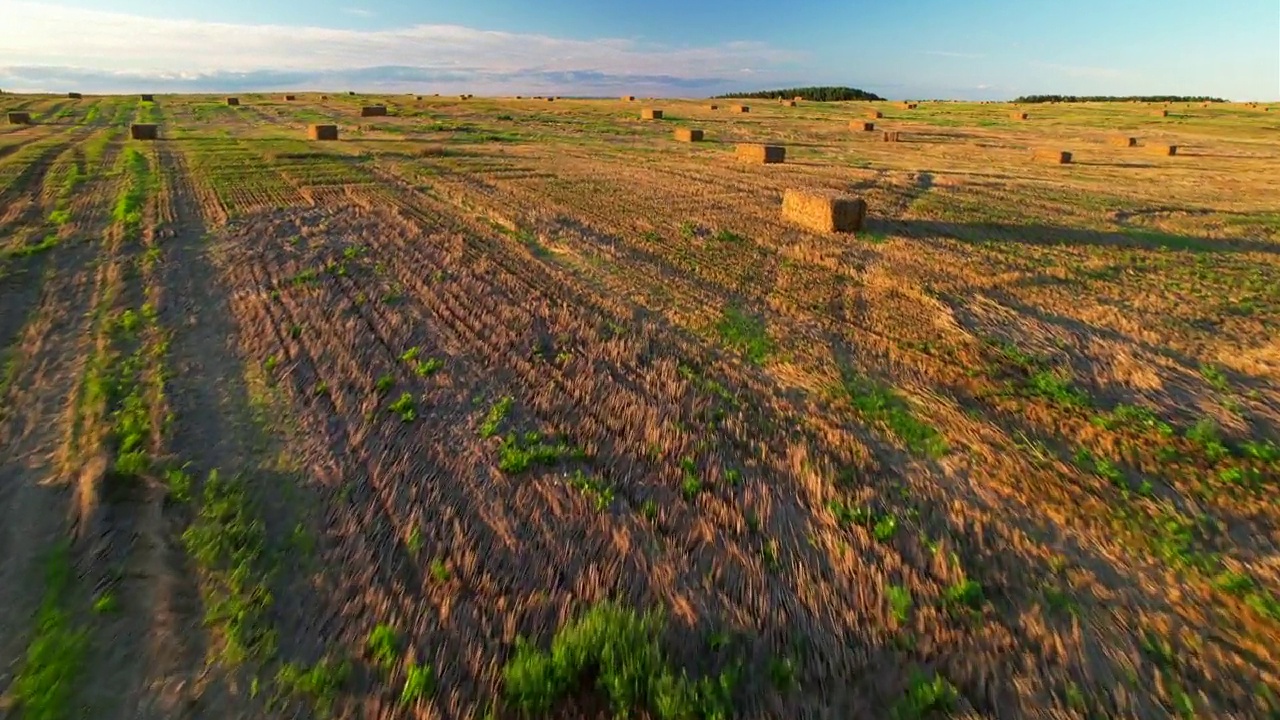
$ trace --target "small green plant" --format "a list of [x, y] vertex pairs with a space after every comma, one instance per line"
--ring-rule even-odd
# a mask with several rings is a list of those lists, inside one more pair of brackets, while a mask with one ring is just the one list
[[1231, 388], [1227, 376], [1221, 368], [1215, 365], [1209, 364], [1202, 364], [1200, 367], [1201, 374], [1209, 385], [1221, 392], [1225, 393], [1230, 392]]
[[375, 383], [375, 388], [378, 394], [385, 394], [391, 390], [395, 384], [395, 378], [390, 372], [379, 377]]
[[944, 606], [953, 609], [959, 609], [980, 610], [984, 602], [984, 594], [981, 585], [974, 580], [966, 579], [950, 586], [944, 591], [943, 600]]
[[698, 229], [698, 225], [690, 221], [683, 221], [679, 228], [679, 233], [681, 237], [687, 240], [692, 240], [696, 237]]
[[451, 573], [443, 558], [437, 558], [432, 560], [429, 567], [429, 571], [434, 580], [440, 583], [444, 583], [450, 580]]
[[419, 553], [423, 546], [423, 540], [420, 526], [415, 525], [411, 530], [406, 541], [406, 548], [412, 557], [416, 557]]
[[712, 239], [717, 242], [726, 243], [737, 243], [742, 242], [744, 238], [726, 229], [722, 229], [715, 233]]
[[892, 614], [896, 621], [902, 625], [909, 621], [913, 603], [913, 599], [908, 589], [904, 586], [895, 585], [888, 588], [887, 593]]
[[413, 422], [417, 417], [415, 403], [412, 394], [408, 392], [403, 392], [399, 398], [389, 406], [389, 411], [400, 416], [402, 422], [409, 423]]
[[420, 347], [414, 346], [405, 351], [399, 358], [404, 362], [412, 364], [416, 361], [420, 354]]
[[882, 425], [895, 435], [913, 453], [935, 458], [945, 455], [949, 449], [946, 439], [933, 427], [915, 416], [909, 404], [890, 387], [858, 374], [848, 367], [842, 369], [843, 381], [841, 389], [856, 411], [868, 421]]
[[413, 705], [423, 698], [432, 695], [435, 689], [435, 678], [432, 666], [413, 663], [406, 668], [406, 677], [402, 689], [400, 700], [401, 705]]
[[913, 675], [906, 693], [892, 708], [890, 715], [893, 720], [921, 720], [935, 713], [946, 713], [952, 710], [959, 697], [959, 692], [951, 682], [941, 675], [936, 675], [931, 679], [917, 673]]
[[543, 441], [537, 432], [529, 432], [522, 436], [513, 433], [504, 438], [499, 448], [499, 469], [506, 473], [516, 475], [538, 465], [549, 466], [567, 459], [578, 459], [586, 457], [582, 450], [574, 448], [563, 442], [552, 444]]
[[385, 671], [393, 670], [400, 656], [402, 645], [402, 641], [398, 632], [390, 624], [378, 624], [370, 633], [365, 644], [366, 652], [375, 666]]
[[350, 667], [346, 661], [334, 661], [326, 659], [309, 668], [292, 663], [285, 663], [276, 674], [276, 682], [284, 690], [296, 695], [303, 695], [310, 699], [317, 713], [321, 715], [328, 715], [349, 675]]
[[643, 502], [641, 506], [641, 515], [646, 519], [651, 521], [657, 519], [658, 509], [657, 502], [651, 499]]
[[75, 716], [76, 710], [73, 706], [75, 689], [88, 647], [88, 634], [77, 627], [67, 606], [68, 593], [71, 589], [72, 573], [70, 546], [61, 542], [50, 555], [45, 564], [45, 588], [43, 598], [35, 619], [34, 633], [11, 687], [11, 693], [22, 709], [23, 717], [35, 720], [58, 720]]
[[490, 438], [497, 434], [499, 428], [503, 420], [507, 417], [513, 404], [513, 400], [511, 396], [504, 396], [497, 401], [489, 410], [482, 421], [479, 430], [479, 434], [481, 438]]
[[764, 320], [753, 316], [741, 308], [730, 306], [725, 309], [715, 328], [723, 344], [730, 349], [740, 353], [754, 364], [763, 364], [773, 350], [773, 344], [768, 336]]
[[776, 690], [781, 693], [791, 692], [796, 683], [796, 670], [794, 661], [788, 657], [775, 657], [770, 660], [769, 667], [770, 678]]
[[569, 481], [570, 486], [580, 491], [593, 505], [597, 511], [605, 511], [614, 500], [614, 490], [602, 480], [588, 475], [581, 470], [575, 470]]
[[878, 541], [886, 542], [892, 538], [896, 532], [898, 527], [898, 521], [895, 515], [887, 514], [877, 520], [873, 527], [873, 534]]
[[416, 374], [421, 377], [428, 377], [439, 371], [443, 366], [443, 361], [437, 358], [429, 358], [425, 360], [418, 362], [413, 365], [413, 369]]

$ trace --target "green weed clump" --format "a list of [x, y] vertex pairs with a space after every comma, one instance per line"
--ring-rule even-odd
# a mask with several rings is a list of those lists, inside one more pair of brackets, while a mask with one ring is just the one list
[[724, 310], [723, 315], [715, 328], [723, 344], [730, 349], [740, 353], [751, 362], [758, 365], [763, 363], [773, 351], [773, 344], [768, 336], [764, 320], [753, 316], [740, 308], [729, 307]]
[[497, 401], [490, 409], [481, 423], [479, 430], [479, 434], [481, 438], [490, 438], [497, 434], [499, 427], [510, 411], [513, 401], [512, 396], [504, 396]]
[[841, 389], [857, 412], [870, 422], [882, 425], [894, 435], [912, 452], [919, 455], [936, 458], [946, 454], [949, 449], [947, 442], [938, 430], [915, 416], [907, 402], [890, 387], [858, 374], [847, 368], [842, 371], [843, 381]]
[[46, 564], [46, 587], [42, 603], [35, 619], [35, 630], [24, 660], [12, 685], [13, 696], [22, 711], [22, 717], [32, 720], [59, 720], [73, 716], [73, 703], [77, 676], [83, 663], [88, 644], [88, 637], [84, 630], [76, 627], [66, 606], [67, 596], [71, 589], [72, 570], [69, 546], [64, 543], [55, 548]]
[[676, 675], [658, 641], [664, 629], [664, 620], [653, 612], [642, 615], [611, 603], [601, 603], [557, 632], [548, 651], [541, 650], [521, 640], [503, 672], [505, 696], [513, 708], [532, 716], [546, 716], [554, 710], [557, 701], [576, 690], [585, 680], [594, 679], [595, 688], [606, 697], [619, 718], [646, 711], [658, 720], [724, 720], [732, 715], [731, 699], [737, 673], [729, 670], [715, 677], [692, 680], [683, 673]]
[[585, 455], [582, 450], [573, 447], [563, 442], [553, 444], [544, 442], [538, 432], [529, 432], [521, 436], [513, 433], [504, 438], [499, 449], [499, 469], [509, 474], [519, 474], [535, 466], [549, 466], [568, 459], [582, 459]]
[[151, 185], [151, 175], [150, 166], [145, 155], [135, 148], [126, 148], [122, 160], [123, 169], [127, 179], [125, 189], [117, 200], [112, 212], [113, 220], [121, 224], [128, 238], [136, 237], [143, 219], [143, 210]]
[[336, 701], [338, 695], [350, 674], [350, 664], [345, 661], [336, 661], [324, 659], [310, 668], [291, 663], [284, 664], [277, 672], [276, 681], [281, 689], [296, 695], [301, 695], [310, 699], [317, 714], [324, 716], [328, 714]]

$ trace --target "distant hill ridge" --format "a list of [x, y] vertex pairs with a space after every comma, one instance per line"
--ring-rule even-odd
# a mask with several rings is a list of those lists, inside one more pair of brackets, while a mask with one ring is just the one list
[[820, 102], [843, 101], [880, 101], [884, 99], [874, 94], [855, 88], [840, 86], [817, 86], [772, 90], [768, 90], [745, 93], [733, 93], [716, 96], [716, 99], [735, 98], [768, 99], [787, 99], [800, 98], [804, 100]]

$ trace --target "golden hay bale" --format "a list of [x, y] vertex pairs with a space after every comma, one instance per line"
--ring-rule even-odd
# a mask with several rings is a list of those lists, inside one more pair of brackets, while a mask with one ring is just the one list
[[866, 112], [866, 116], [870, 119], [879, 119], [883, 118], [883, 112], [876, 110], [870, 110]]
[[1072, 153], [1067, 151], [1042, 149], [1038, 149], [1033, 152], [1033, 160], [1040, 162], [1044, 162], [1054, 164], [1068, 164], [1072, 162]]
[[1118, 147], [1136, 147], [1138, 144], [1138, 139], [1135, 137], [1117, 135], [1108, 137], [1108, 142], [1112, 145]]
[[1153, 154], [1167, 156], [1173, 156], [1177, 154], [1178, 145], [1155, 144], [1145, 146], [1146, 151]]
[[225, 101], [227, 106], [239, 106], [241, 101], [236, 97], [227, 97]]
[[361, 108], [360, 117], [378, 117], [387, 116], [387, 108], [383, 105], [375, 105], [373, 106], [365, 106]]
[[856, 121], [850, 121], [849, 126], [851, 130], [862, 132], [870, 132], [875, 130], [875, 123], [867, 121]]
[[150, 94], [143, 94], [139, 96], [142, 102], [154, 102], [154, 95]]
[[641, 119], [663, 119], [663, 110], [650, 108], [643, 108], [640, 114]]
[[1157, 110], [1152, 113], [1153, 116], [1158, 117], [1168, 117], [1168, 110]]
[[9, 124], [16, 125], [21, 125], [32, 124], [30, 113], [24, 112], [7, 112], [7, 120]]
[[901, 131], [883, 131], [883, 142], [901, 142]]
[[294, 95], [284, 95], [282, 100], [287, 102], [296, 100], [296, 96]]
[[552, 102], [556, 100], [558, 98], [554, 97], [548, 97], [545, 99], [549, 102]]
[[628, 96], [621, 96], [621, 100], [627, 102], [632, 102], [636, 100], [635, 96], [626, 95]]
[[1010, 115], [1011, 119], [1015, 120], [1024, 121], [1028, 119], [1029, 115], [1025, 112], [1012, 112]]
[[735, 150], [737, 158], [742, 161], [758, 164], [776, 164], [785, 162], [785, 147], [760, 144], [738, 144]]
[[900, 109], [910, 110], [917, 109], [918, 105], [917, 103], [904, 102], [900, 104]]
[[718, 110], [719, 106], [715, 104], [711, 104], [707, 106], [709, 110]]
[[785, 219], [818, 232], [853, 232], [861, 229], [866, 215], [866, 204], [864, 200], [845, 196], [836, 191], [809, 189], [804, 190], [786, 189], [783, 197], [782, 214]]
[[729, 111], [737, 113], [750, 113], [750, 106], [744, 105], [734, 105], [729, 107]]
[[677, 141], [690, 142], [698, 142], [704, 140], [704, 131], [700, 129], [682, 128], [676, 128], [674, 132], [674, 136]]
[[68, 92], [66, 96], [70, 99], [82, 99], [82, 94], [77, 92]]
[[781, 104], [788, 107], [796, 107], [797, 105], [796, 101], [792, 100], [784, 100]]
[[130, 129], [130, 138], [136, 140], [158, 140], [158, 126], [155, 124], [131, 124]]
[[338, 140], [338, 126], [330, 124], [311, 124], [308, 129], [308, 137], [310, 140], [323, 141], [333, 141]]

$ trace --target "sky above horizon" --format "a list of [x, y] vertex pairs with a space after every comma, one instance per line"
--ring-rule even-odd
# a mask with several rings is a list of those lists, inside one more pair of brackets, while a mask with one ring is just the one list
[[1025, 1], [1009, 0], [901, 0], [891, 3], [856, 0], [728, 0], [621, 2], [606, 0], [436, 0], [412, 5], [388, 0], [224, 0], [217, 3], [177, 0], [159, 4], [137, 0], [65, 0], [55, 3], [0, 0], [0, 88], [21, 92], [203, 92], [308, 89], [496, 94], [695, 96], [804, 85], [850, 85], [890, 98], [1008, 99], [1021, 94], [1156, 95], [1212, 95], [1234, 100], [1280, 100], [1280, 1], [1124, 0]]

